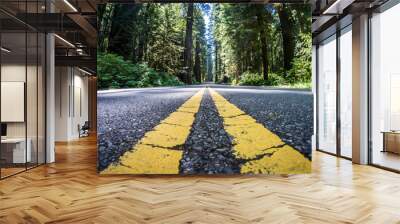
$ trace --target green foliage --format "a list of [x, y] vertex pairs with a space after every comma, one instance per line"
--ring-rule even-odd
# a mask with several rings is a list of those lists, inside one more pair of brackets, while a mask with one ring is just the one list
[[268, 78], [269, 79], [264, 82], [264, 85], [269, 86], [278, 86], [284, 84], [286, 81], [282, 76], [276, 73], [269, 73]]
[[[310, 82], [311, 78], [311, 11], [308, 4], [219, 4], [195, 3], [193, 16], [187, 16], [189, 4], [183, 3], [166, 4], [162, 3], [122, 4], [110, 3], [99, 7], [99, 52], [108, 52], [116, 55], [104, 55], [100, 56], [99, 69], [105, 69], [98, 72], [104, 75], [99, 82], [99, 88], [127, 88], [153, 86], [174, 85], [182, 84], [177, 79], [184, 80], [189, 83], [189, 78], [198, 82], [206, 80], [214, 80], [219, 83], [231, 82], [232, 84], [247, 85], [292, 85]], [[186, 30], [189, 18], [193, 19], [193, 29]], [[263, 80], [262, 75], [268, 75], [268, 81]], [[192, 55], [184, 53], [192, 51]]]
[[231, 83], [231, 85], [235, 86], [239, 85], [239, 80], [235, 78], [234, 78]]
[[[132, 4], [116, 4], [111, 3], [100, 6], [99, 15], [99, 48], [100, 52], [107, 52], [122, 56], [124, 60], [130, 61], [134, 64], [145, 64], [161, 74], [156, 75], [151, 72], [143, 73], [144, 80], [131, 80], [127, 83], [116, 82], [126, 86], [157, 86], [164, 85], [163, 82], [177, 84], [176, 78], [172, 79], [167, 75], [160, 73], [162, 72], [170, 74], [178, 77], [185, 66], [182, 63], [182, 56], [186, 34], [186, 4], [162, 4], [154, 3]], [[194, 21], [192, 35], [192, 41], [198, 41], [200, 45], [199, 48], [200, 67], [201, 75], [204, 77], [207, 70], [207, 46], [205, 34], [206, 30], [205, 22], [200, 8], [196, 5], [194, 11]]]
[[278, 85], [278, 87], [285, 88], [290, 88], [307, 89], [311, 89], [312, 87], [312, 83], [310, 82], [296, 82], [298, 83], [286, 84], [282, 85]]
[[263, 78], [261, 74], [254, 73], [248, 72], [246, 72], [241, 75], [239, 80], [233, 79], [231, 85], [256, 86], [272, 86], [286, 88], [311, 88], [312, 85], [310, 81], [304, 81], [289, 82], [280, 75], [276, 73], [269, 73], [269, 75], [268, 80], [263, 80]]
[[305, 82], [310, 82], [311, 80], [311, 61], [305, 60], [301, 58], [295, 58], [293, 61], [293, 66], [291, 70], [289, 71], [289, 75], [287, 79], [288, 83]]
[[256, 73], [246, 72], [242, 74], [240, 79], [238, 83], [240, 85], [249, 85], [260, 86], [264, 84], [264, 81], [262, 75]]
[[136, 87], [147, 87], [168, 86], [178, 86], [184, 84], [180, 81], [179, 81], [177, 77], [161, 72], [157, 72], [153, 69], [151, 68], [147, 68], [147, 69], [143, 74], [142, 78], [138, 83]]
[[99, 89], [113, 88], [126, 87], [130, 87], [134, 82], [139, 80], [140, 78], [137, 72], [134, 72], [134, 67], [129, 61], [125, 61], [122, 57], [114, 54], [98, 54], [97, 61], [98, 85]]
[[275, 73], [269, 73], [269, 75], [268, 80], [264, 80], [262, 75], [256, 73], [246, 72], [241, 75], [240, 81], [239, 79], [238, 83], [235, 79], [234, 84], [243, 85], [262, 86], [275, 86], [284, 84], [284, 79], [279, 75]]
[[293, 65], [292, 69], [288, 72], [289, 74], [287, 78], [288, 83], [306, 82], [310, 82], [311, 80], [312, 64], [311, 66], [312, 58], [312, 49], [311, 51], [312, 44], [312, 40], [310, 35], [304, 34], [300, 34], [298, 38], [300, 39], [297, 43], [296, 50], [297, 54], [293, 60], [292, 65]]
[[[295, 5], [291, 6], [279, 4], [261, 5], [233, 4], [219, 4], [214, 7], [212, 17], [213, 24], [212, 29], [214, 41], [218, 46], [216, 53], [218, 59], [214, 63], [214, 74], [219, 78], [223, 74], [229, 74], [233, 84], [260, 85], [277, 85], [301, 82], [309, 82], [311, 75], [311, 34], [310, 28], [311, 18], [309, 6], [305, 4]], [[264, 81], [261, 74], [263, 71], [263, 57], [261, 37], [262, 34], [266, 34], [267, 49], [268, 81]], [[288, 38], [285, 43], [283, 39], [284, 27], [291, 27]], [[289, 57], [291, 67], [283, 65]], [[284, 46], [289, 46], [289, 51], [284, 51]], [[282, 21], [285, 17], [281, 17], [281, 15], [286, 15], [286, 20]], [[236, 77], [240, 74], [246, 77]], [[254, 74], [249, 76], [249, 72]], [[283, 26], [283, 21], [286, 26]]]
[[98, 68], [97, 66], [98, 74], [98, 89], [123, 88], [152, 87], [159, 86], [176, 86], [184, 84], [174, 76], [164, 72], [158, 72], [154, 69], [147, 66], [147, 64], [133, 64], [132, 62], [125, 60], [120, 56], [113, 54], [106, 54], [102, 53], [98, 55]]

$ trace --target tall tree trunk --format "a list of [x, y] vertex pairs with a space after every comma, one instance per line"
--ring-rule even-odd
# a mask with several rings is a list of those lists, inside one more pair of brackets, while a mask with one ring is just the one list
[[242, 57], [240, 52], [238, 52], [239, 56], [238, 54], [239, 61], [237, 61], [236, 66], [235, 78], [236, 82], [238, 82], [241, 74], [242, 74], [244, 69], [243, 66], [244, 63], [243, 62]]
[[108, 39], [111, 31], [112, 19], [114, 12], [115, 5], [113, 4], [106, 4], [103, 6], [98, 8], [100, 9], [101, 7], [101, 10], [99, 10], [99, 25], [100, 29], [99, 36], [99, 41], [98, 45], [99, 47], [99, 51], [104, 52], [106, 52], [108, 48]]
[[194, 4], [192, 3], [188, 3], [186, 21], [186, 29], [185, 44], [183, 69], [185, 72], [185, 78], [184, 82], [188, 84], [192, 84], [192, 50], [193, 40], [192, 36], [193, 26], [193, 18]]
[[278, 9], [279, 19], [280, 17], [280, 23], [282, 35], [282, 41], [284, 66], [286, 72], [290, 70], [292, 67], [292, 61], [294, 57], [295, 45], [293, 26], [293, 22], [291, 19], [289, 13], [288, 15], [288, 10], [289, 10], [285, 4], [282, 4]]
[[219, 65], [218, 64], [219, 71], [219, 75], [220, 79], [223, 78], [223, 74], [225, 73], [223, 73], [224, 69], [223, 71], [224, 67], [222, 61], [222, 55], [220, 55], [218, 59]]
[[215, 82], [218, 82], [218, 44], [219, 43], [215, 42]]
[[208, 77], [208, 81], [211, 82], [213, 81], [213, 77], [212, 73], [213, 69], [212, 56], [210, 52], [211, 52], [211, 48], [210, 47], [207, 49], [210, 49], [206, 52], [208, 52], [207, 55], [207, 69]]
[[138, 35], [140, 36], [138, 37], [139, 41], [137, 50], [137, 57], [136, 61], [139, 62], [143, 61], [144, 51], [144, 38], [143, 33]]
[[128, 27], [132, 26], [132, 22], [136, 16], [135, 9], [137, 5], [131, 4], [126, 6], [120, 5], [114, 5], [114, 11], [112, 19], [113, 22], [109, 36], [108, 49], [110, 52], [117, 53], [122, 56], [126, 60], [131, 59], [132, 51], [132, 42], [133, 36]]
[[151, 6], [150, 5], [152, 4], [147, 4], [145, 8], [144, 16], [143, 20], [144, 22], [143, 26], [144, 28], [142, 31], [139, 35], [138, 47], [137, 54], [137, 61], [140, 62], [145, 60], [146, 50], [148, 36], [149, 28], [148, 29], [149, 23], [149, 11]]
[[264, 20], [265, 20], [263, 13], [264, 13], [263, 10], [258, 10], [257, 19], [258, 24], [260, 31], [259, 31], [261, 46], [261, 53], [263, 69], [263, 78], [264, 80], [268, 80], [268, 55], [267, 40], [267, 36], [265, 31], [266, 27]]
[[275, 69], [275, 65], [274, 62], [275, 64], [274, 59], [275, 56], [274, 51], [274, 47], [272, 44], [271, 49], [271, 58], [270, 56], [271, 60], [271, 71], [273, 72], [275, 71], [274, 67]]
[[195, 57], [194, 74], [197, 82], [201, 82], [201, 65], [200, 54], [201, 52], [200, 43], [198, 39], [196, 40], [195, 53]]
[[137, 40], [135, 35], [132, 40], [132, 54], [131, 59], [133, 63], [136, 63], [137, 61], [137, 50], [136, 48]]

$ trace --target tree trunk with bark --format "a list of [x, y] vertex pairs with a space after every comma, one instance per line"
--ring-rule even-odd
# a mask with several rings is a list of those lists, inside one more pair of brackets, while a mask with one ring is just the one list
[[280, 23], [282, 35], [282, 42], [283, 52], [284, 68], [287, 72], [288, 71], [292, 68], [292, 61], [294, 57], [295, 46], [293, 21], [292, 20], [288, 12], [288, 7], [284, 4], [282, 4], [278, 9], [279, 19], [280, 17]]
[[192, 84], [192, 53], [193, 37], [192, 39], [193, 33], [193, 18], [194, 4], [192, 3], [188, 3], [186, 21], [186, 30], [185, 43], [184, 58], [183, 69], [185, 72], [185, 78], [184, 82], [188, 84]]
[[265, 29], [266, 29], [265, 17], [263, 14], [263, 11], [259, 10], [257, 16], [257, 20], [259, 28], [259, 33], [261, 45], [261, 52], [263, 71], [263, 78], [264, 80], [268, 80], [268, 52], [267, 41], [267, 37]]
[[130, 4], [125, 7], [121, 5], [113, 5], [112, 26], [109, 33], [109, 39], [108, 37], [107, 47], [110, 52], [117, 53], [121, 56], [126, 60], [130, 60], [132, 55], [132, 42], [133, 36], [127, 27], [132, 26], [131, 20], [135, 19], [135, 12], [136, 4]]
[[195, 58], [194, 73], [195, 77], [197, 82], [201, 82], [201, 65], [200, 52], [201, 54], [200, 41], [198, 40], [196, 40], [195, 54]]
[[98, 45], [99, 47], [99, 51], [104, 52], [108, 51], [108, 44], [109, 40], [108, 40], [110, 35], [112, 23], [112, 17], [113, 19], [115, 5], [113, 4], [105, 4], [104, 6], [100, 7], [99, 8], [99, 19], [99, 25], [97, 25], [101, 28], [99, 32], [99, 41]]
[[215, 42], [215, 82], [218, 82], [218, 44], [219, 43]]
[[142, 31], [139, 35], [138, 40], [137, 59], [136, 61], [140, 62], [145, 61], [145, 57], [147, 48], [148, 35], [149, 31], [149, 13], [151, 5], [152, 4], [147, 4], [145, 8], [144, 16], [143, 21], [143, 25], [144, 29]]

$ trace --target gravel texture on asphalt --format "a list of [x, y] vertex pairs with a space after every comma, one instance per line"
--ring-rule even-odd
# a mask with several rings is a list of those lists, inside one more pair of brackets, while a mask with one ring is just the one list
[[223, 123], [222, 119], [219, 115], [217, 110], [208, 90], [206, 90], [201, 102], [200, 108], [197, 114], [189, 136], [184, 146], [184, 150], [183, 157], [180, 162], [180, 173], [185, 174], [227, 174], [240, 173], [239, 161], [235, 159], [232, 153], [232, 140], [223, 127]]
[[[129, 150], [143, 137], [145, 133], [151, 130], [176, 109], [197, 92], [200, 88], [183, 87], [185, 88], [144, 89], [109, 93], [98, 93], [98, 168], [101, 172], [111, 163], [117, 161], [122, 154]], [[276, 134], [284, 141], [311, 159], [311, 138], [313, 131], [313, 97], [309, 92], [299, 91], [246, 89], [222, 87], [212, 87], [228, 100]], [[232, 154], [232, 139], [223, 128], [223, 120], [219, 115], [210, 95], [208, 89], [203, 96], [200, 109], [197, 114], [190, 134], [184, 146], [184, 153], [180, 165], [180, 173], [187, 174], [223, 174], [240, 173], [240, 166], [243, 161], [236, 160]]]
[[310, 92], [302, 91], [278, 90], [269, 90], [221, 88], [216, 88], [216, 90], [230, 102], [234, 104], [280, 137], [285, 142], [301, 152], [306, 156], [311, 159], [311, 139], [313, 132], [313, 97]]
[[198, 88], [163, 88], [165, 89], [139, 90], [133, 90], [121, 92], [109, 93], [102, 93], [98, 94], [97, 118], [98, 120], [98, 170], [102, 171], [111, 163], [115, 161], [125, 152], [130, 149], [143, 137], [146, 132], [151, 130], [165, 118], [174, 111], [200, 89]]

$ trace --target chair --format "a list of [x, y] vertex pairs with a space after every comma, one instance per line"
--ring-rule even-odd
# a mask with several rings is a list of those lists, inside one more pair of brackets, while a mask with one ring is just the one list
[[89, 135], [90, 124], [89, 121], [85, 121], [85, 122], [81, 127], [78, 123], [78, 126], [79, 138], [84, 137], [90, 136]]

